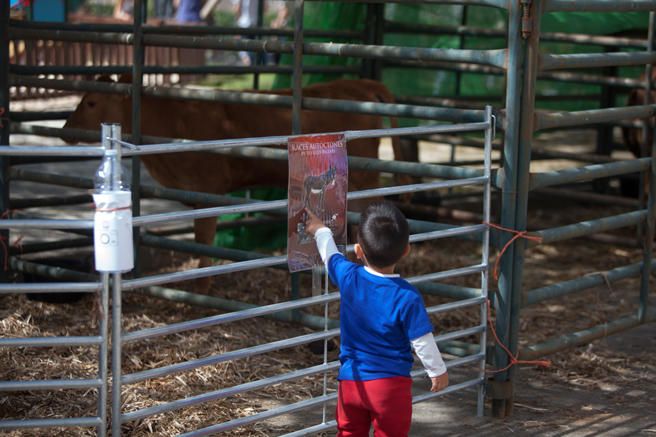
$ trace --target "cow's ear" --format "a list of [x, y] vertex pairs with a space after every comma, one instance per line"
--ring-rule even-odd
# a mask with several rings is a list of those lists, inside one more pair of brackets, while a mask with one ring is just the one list
[[95, 80], [101, 82], [114, 82], [110, 75], [98, 75]]
[[132, 83], [132, 74], [127, 73], [119, 75], [118, 82], [121, 83]]

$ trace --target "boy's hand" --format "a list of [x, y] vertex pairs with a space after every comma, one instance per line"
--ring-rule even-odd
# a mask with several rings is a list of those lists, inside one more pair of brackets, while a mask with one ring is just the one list
[[440, 391], [444, 389], [448, 386], [449, 382], [448, 373], [446, 372], [436, 377], [431, 377], [432, 384], [431, 388], [431, 392], [436, 392]]
[[305, 207], [305, 211], [307, 215], [307, 218], [305, 222], [305, 231], [311, 235], [314, 236], [317, 230], [326, 226], [311, 210]]

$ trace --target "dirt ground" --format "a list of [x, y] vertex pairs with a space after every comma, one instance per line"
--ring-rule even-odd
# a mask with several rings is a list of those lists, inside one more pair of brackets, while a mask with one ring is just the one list
[[[518, 372], [513, 415], [504, 419], [492, 418], [488, 402], [485, 417], [475, 417], [475, 392], [466, 390], [415, 406], [412, 436], [469, 435], [619, 436], [656, 435], [656, 324], [652, 323], [548, 357], [553, 363], [549, 368], [522, 367]], [[304, 346], [243, 360], [227, 362], [123, 388], [124, 411], [132, 411], [163, 402], [322, 363], [323, 356], [313, 354]], [[123, 365], [125, 372], [133, 372], [312, 332], [312, 328], [260, 318], [126, 346]], [[520, 345], [539, 343], [557, 335], [584, 329], [637, 311], [639, 279], [631, 278], [522, 310], [520, 333]], [[640, 261], [642, 252], [636, 243], [635, 228], [612, 232], [613, 244], [582, 238], [554, 244], [531, 244], [526, 252], [524, 291]], [[124, 425], [123, 434], [131, 436], [159, 435], [166, 437], [322, 394], [322, 377], [310, 377], [264, 389]], [[28, 300], [24, 295], [0, 297], [0, 336], [87, 335], [97, 329], [96, 301], [91, 295], [74, 304], [52, 304]], [[90, 377], [95, 373], [96, 351], [85, 348], [48, 349], [0, 349], [0, 380]], [[56, 393], [35, 392], [3, 393], [0, 397], [0, 419], [94, 415], [96, 393], [68, 390]], [[286, 271], [263, 268], [247, 275], [233, 273], [215, 279], [212, 294], [223, 298], [261, 305], [290, 299], [290, 286]], [[158, 299], [141, 292], [125, 294], [123, 329], [129, 331], [210, 316], [221, 311]], [[620, 204], [603, 205], [536, 194], [530, 201], [529, 229], [536, 230], [625, 212], [631, 209]], [[480, 246], [475, 243], [456, 239], [414, 245], [412, 257], [399, 266], [401, 275], [408, 276], [480, 263]], [[320, 422], [321, 412], [290, 415], [226, 433], [237, 436], [263, 436], [278, 435]], [[540, 138], [536, 146], [589, 153], [590, 135], [586, 132]], [[165, 251], [148, 251], [148, 267], [152, 273], [193, 267], [197, 261]], [[438, 331], [445, 332], [477, 323], [477, 310], [461, 310], [432, 318]], [[443, 209], [480, 213], [479, 200], [471, 201], [466, 196], [442, 199]], [[18, 436], [67, 435], [94, 435], [92, 430], [11, 431], [1, 435]], [[43, 195], [44, 185], [18, 182], [13, 187], [20, 196]], [[48, 214], [90, 217], [91, 210], [74, 206], [44, 212]], [[177, 203], [146, 201], [144, 212], [181, 209]], [[445, 147], [438, 150], [422, 148], [422, 159], [433, 162], [449, 155]], [[57, 239], [60, 233], [25, 234], [24, 244], [44, 238]], [[541, 164], [541, 170], [569, 167], [573, 162], [552, 160]], [[452, 373], [452, 382], [457, 383], [473, 373], [470, 367]], [[15, 135], [13, 144], [38, 144], [39, 138]], [[467, 159], [479, 156], [481, 151], [460, 148], [458, 158]], [[449, 283], [477, 287], [478, 277], [453, 280]], [[415, 383], [417, 393], [427, 390], [427, 380]], [[446, 299], [427, 296], [427, 305], [439, 304]], [[178, 283], [170, 287], [189, 290], [192, 284]], [[328, 307], [330, 317], [337, 315], [337, 304]], [[89, 176], [92, 165], [76, 172]], [[432, 218], [450, 221], [441, 211]], [[48, 194], [72, 191], [48, 188]], [[312, 309], [312, 314], [323, 315], [323, 307]], [[614, 194], [619, 190], [614, 182], [609, 189]], [[331, 351], [328, 360], [336, 360], [336, 351]], [[328, 386], [328, 394], [335, 391], [333, 381]], [[652, 280], [651, 305], [655, 304]], [[37, 214], [34, 209], [19, 214]], [[57, 172], [58, 164], [47, 168]], [[302, 290], [309, 289], [304, 280]]]

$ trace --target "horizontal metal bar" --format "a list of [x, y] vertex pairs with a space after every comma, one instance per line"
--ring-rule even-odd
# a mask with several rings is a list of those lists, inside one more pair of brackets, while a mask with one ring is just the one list
[[594, 68], [624, 66], [635, 66], [639, 65], [652, 64], [656, 62], [656, 53], [650, 52], [616, 52], [610, 53], [558, 54], [544, 54], [540, 56], [540, 71], [546, 71], [560, 69], [585, 68]]
[[450, 385], [444, 389], [438, 392], [430, 392], [420, 395], [414, 396], [412, 402], [414, 404], [426, 401], [434, 398], [439, 397], [458, 391], [466, 389], [471, 388], [477, 387], [485, 383], [485, 379], [479, 377], [471, 380], [456, 384]]
[[101, 286], [100, 282], [59, 282], [57, 283], [10, 283], [0, 284], [0, 296], [6, 294], [46, 293], [79, 292], [95, 292], [100, 290]]
[[205, 393], [198, 395], [185, 398], [128, 413], [121, 416], [121, 422], [125, 423], [130, 421], [142, 419], [150, 416], [180, 409], [203, 403], [217, 400], [254, 390], [259, 389], [313, 375], [332, 371], [338, 369], [341, 364], [337, 361], [311, 367], [246, 383]]
[[[170, 288], [152, 286], [143, 289], [142, 293], [158, 298], [165, 299], [171, 302], [179, 302], [203, 307], [204, 308], [214, 308], [231, 312], [239, 311], [256, 308], [258, 305], [201, 294], [194, 293]], [[284, 312], [263, 316], [263, 317], [285, 322], [299, 323], [308, 327], [316, 329], [324, 329], [326, 325], [326, 319], [323, 317], [303, 312], [291, 313], [293, 312]], [[339, 327], [339, 322], [333, 319], [328, 319], [327, 324], [330, 329]]]
[[213, 355], [203, 358], [165, 366], [159, 368], [128, 374], [123, 376], [122, 381], [125, 384], [131, 384], [145, 380], [169, 375], [175, 373], [192, 370], [204, 366], [211, 365], [257, 355], [282, 349], [306, 344], [314, 341], [327, 339], [339, 335], [339, 329], [333, 329], [331, 330], [308, 334], [246, 348], [228, 352], [218, 355]]
[[9, 80], [9, 85], [18, 87], [22, 86], [27, 87], [53, 89], [68, 91], [83, 92], [96, 92], [116, 94], [131, 94], [131, 84], [97, 81], [66, 80], [54, 79], [46, 79], [24, 76], [20, 76], [11, 74]]
[[[223, 36], [227, 35], [240, 36], [270, 36], [289, 37], [293, 38], [294, 31], [282, 28], [254, 27], [250, 28], [217, 26], [199, 26], [177, 25], [145, 25], [143, 29], [144, 34], [192, 35], [196, 35], [200, 34], [207, 35]], [[304, 29], [304, 36], [309, 37], [341, 38], [350, 39], [362, 39], [362, 32], [351, 30], [345, 30], [333, 29], [329, 30], [313, 29]]]
[[544, 12], [565, 11], [572, 12], [576, 11], [589, 12], [628, 12], [653, 11], [656, 7], [656, 0], [623, 0], [619, 1], [599, 0], [545, 0]]
[[330, 421], [305, 428], [294, 432], [284, 434], [280, 437], [300, 437], [310, 435], [322, 435], [321, 432], [336, 428], [337, 424], [336, 420], [330, 420]]
[[[549, 285], [528, 291], [523, 304], [525, 306], [533, 305], [544, 301], [550, 299], [581, 291], [592, 287], [603, 286], [630, 277], [636, 277], [641, 273], [643, 262], [633, 264], [616, 268], [606, 271], [595, 272], [589, 273], [582, 277]], [[652, 271], [656, 271], [656, 262], [652, 267]]]
[[[464, 6], [474, 6], [474, 5], [495, 7], [501, 9], [508, 9], [508, 0], [390, 0], [372, 0], [368, 3], [407, 3], [411, 4], [415, 3], [426, 4], [442, 4]], [[355, 1], [353, 0], [337, 0], [337, 2], [343, 2], [347, 3]], [[323, 1], [321, 0], [309, 0], [312, 1]]]
[[0, 148], [0, 156], [50, 156], [89, 157], [102, 157], [104, 153], [103, 147], [81, 146], [10, 146], [2, 145]]
[[10, 420], [0, 420], [0, 429], [8, 430], [13, 429], [36, 428], [67, 427], [96, 427], [102, 425], [102, 420], [98, 417], [81, 417], [79, 418], [30, 419]]
[[347, 198], [349, 200], [365, 199], [373, 197], [394, 195], [412, 193], [438, 189], [477, 185], [484, 185], [488, 180], [487, 176], [469, 179], [455, 180], [431, 182], [379, 188], [370, 189], [353, 192], [349, 192]]
[[543, 243], [551, 243], [607, 231], [624, 227], [632, 226], [644, 222], [647, 217], [647, 210], [640, 210], [613, 216], [590, 220], [568, 225], [543, 230], [530, 233], [541, 238]]
[[[576, 83], [599, 85], [605, 85], [610, 87], [627, 89], [628, 90], [640, 87], [644, 87], [644, 81], [639, 79], [622, 77], [608, 76], [603, 76], [591, 74], [568, 72], [544, 72], [538, 75], [538, 80], [550, 80], [559, 82]], [[554, 99], [558, 101], [564, 97], [559, 95], [553, 96], [535, 96], [539, 100], [543, 100]], [[579, 97], [579, 99], [588, 98], [599, 101], [599, 95], [589, 95], [578, 96], [574, 95], [573, 98]]]
[[[171, 66], [157, 65], [145, 65], [143, 69], [143, 74], [229, 74], [293, 74], [293, 66], [279, 65], [254, 65], [250, 66], [232, 65], [175, 65]], [[42, 66], [22, 65], [10, 65], [10, 74], [23, 75], [66, 75], [123, 74], [132, 72], [132, 67], [128, 65], [94, 66], [69, 65], [65, 66], [47, 65]], [[340, 74], [356, 73], [361, 69], [357, 66], [304, 66], [304, 74]]]
[[[445, 361], [447, 369], [451, 369], [473, 363], [478, 363], [485, 360], [485, 351], [484, 351], [473, 354]], [[424, 371], [422, 368], [422, 374]]]
[[11, 121], [30, 121], [53, 120], [64, 120], [68, 118], [72, 113], [69, 109], [68, 111], [13, 111], [9, 114]]
[[477, 288], [465, 287], [448, 284], [427, 282], [423, 282], [415, 285], [422, 293], [455, 299], [468, 299], [477, 297], [481, 295], [481, 289]]
[[315, 397], [292, 404], [267, 410], [253, 415], [231, 420], [227, 422], [217, 424], [204, 428], [182, 434], [178, 437], [194, 437], [211, 435], [264, 420], [298, 411], [304, 410], [336, 400], [337, 393]]
[[0, 347], [34, 347], [85, 346], [91, 346], [100, 345], [103, 341], [102, 337], [98, 336], [67, 336], [63, 337], [36, 337], [14, 338], [0, 338]]
[[28, 228], [37, 229], [93, 229], [93, 220], [67, 219], [0, 219], [0, 229], [24, 229]]
[[487, 269], [487, 265], [482, 264], [466, 267], [453, 269], [440, 272], [433, 273], [412, 277], [407, 280], [412, 284], [418, 284], [422, 282], [435, 281], [446, 279], [448, 278], [464, 276], [476, 273], [479, 273]]
[[484, 224], [477, 225], [464, 226], [424, 233], [411, 235], [409, 241], [411, 243], [415, 243], [442, 238], [447, 238], [465, 235], [485, 232], [488, 227]]
[[614, 123], [620, 120], [625, 119], [648, 118], [656, 115], [656, 105], [639, 105], [619, 108], [610, 108], [568, 112], [550, 112], [540, 111], [536, 113], [536, 131], [548, 129], [567, 127], [584, 126], [606, 123]]
[[[293, 31], [285, 29], [260, 27], [248, 28], [216, 26], [158, 25], [154, 25], [146, 23], [142, 28], [143, 33], [180, 35], [191, 34], [228, 35], [240, 36], [244, 35], [259, 36], [293, 36]], [[63, 31], [96, 32], [100, 31], [105, 32], [132, 33], [134, 28], [132, 24], [106, 23], [60, 23], [20, 20], [10, 20], [10, 28], [39, 30], [43, 40], [57, 34], [53, 32]], [[346, 30], [336, 30], [304, 29], [305, 36], [320, 37], [349, 38], [358, 38], [362, 36], [361, 32]]]
[[69, 380], [41, 380], [19, 381], [4, 381], [0, 382], [0, 392], [5, 391], [22, 391], [45, 390], [68, 389], [83, 389], [100, 387], [103, 383], [103, 381], [99, 379], [71, 379]]
[[[170, 222], [212, 217], [229, 214], [269, 211], [287, 207], [287, 199], [281, 200], [265, 201], [239, 205], [222, 206], [182, 211], [169, 212], [136, 217], [133, 218], [133, 225], [138, 226], [145, 226]], [[351, 200], [408, 193], [433, 189], [483, 184], [487, 182], [486, 176], [468, 179], [432, 182], [371, 189], [348, 193], [347, 199]], [[0, 226], [6, 221], [0, 221]]]
[[86, 42], [109, 44], [131, 45], [134, 41], [133, 33], [126, 33], [97, 31], [93, 32], [73, 30], [54, 30], [45, 32], [41, 29], [18, 28], [14, 26], [9, 28], [9, 40], [43, 40], [46, 34], [48, 40], [55, 41]]
[[123, 281], [123, 290], [129, 290], [174, 282], [178, 282], [188, 280], [223, 274], [275, 266], [279, 265], [286, 260], [286, 256], [277, 256], [268, 258], [237, 262], [225, 265], [212, 266], [183, 271], [153, 275], [136, 279], [127, 280]]
[[551, 172], [536, 173], [531, 175], [530, 182], [530, 189], [533, 190], [540, 188], [577, 182], [589, 181], [594, 179], [640, 172], [650, 168], [651, 162], [651, 158], [642, 158], [624, 161], [620, 161], [604, 164], [596, 164], [577, 168], [560, 170]]
[[484, 304], [487, 300], [487, 296], [480, 296], [474, 298], [466, 299], [454, 302], [451, 302], [434, 306], [427, 308], [427, 311], [431, 314], [436, 314], [477, 305]]
[[[375, 59], [403, 59], [421, 61], [431, 61], [462, 62], [503, 67], [506, 49], [479, 50], [408, 47], [339, 43], [304, 42], [303, 47], [303, 53], [307, 55], [321, 55]], [[251, 40], [228, 38], [219, 38], [211, 36], [167, 36], [148, 34], [143, 37], [144, 44], [152, 46], [165, 46], [243, 51], [250, 51], [280, 53], [293, 53], [293, 43], [279, 40]], [[124, 39], [113, 37], [122, 41]], [[129, 40], [132, 38], [123, 38]]]
[[[486, 331], [486, 325], [480, 325], [474, 327], [463, 329], [442, 334], [434, 336], [435, 341], [439, 344], [455, 339], [465, 337], [470, 335], [474, 335], [479, 334]], [[430, 311], [429, 314], [433, 314]]]
[[282, 311], [307, 307], [310, 306], [338, 301], [340, 296], [338, 292], [334, 292], [326, 295], [317, 296], [262, 306], [250, 309], [212, 316], [194, 320], [172, 324], [165, 326], [136, 331], [123, 335], [122, 342], [126, 343], [134, 341], [153, 338], [165, 335], [208, 327], [271, 314]]

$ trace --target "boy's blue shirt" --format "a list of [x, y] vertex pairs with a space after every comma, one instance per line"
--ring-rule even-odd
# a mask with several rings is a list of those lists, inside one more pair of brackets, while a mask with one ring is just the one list
[[340, 356], [341, 366], [338, 379], [362, 381], [398, 376], [409, 376], [413, 361], [410, 341], [425, 335], [433, 330], [420, 293], [410, 284], [400, 277], [383, 277], [367, 272], [364, 267], [349, 261], [341, 253], [330, 256], [328, 270], [331, 281], [339, 287], [341, 296], [340, 311], [341, 341]]

